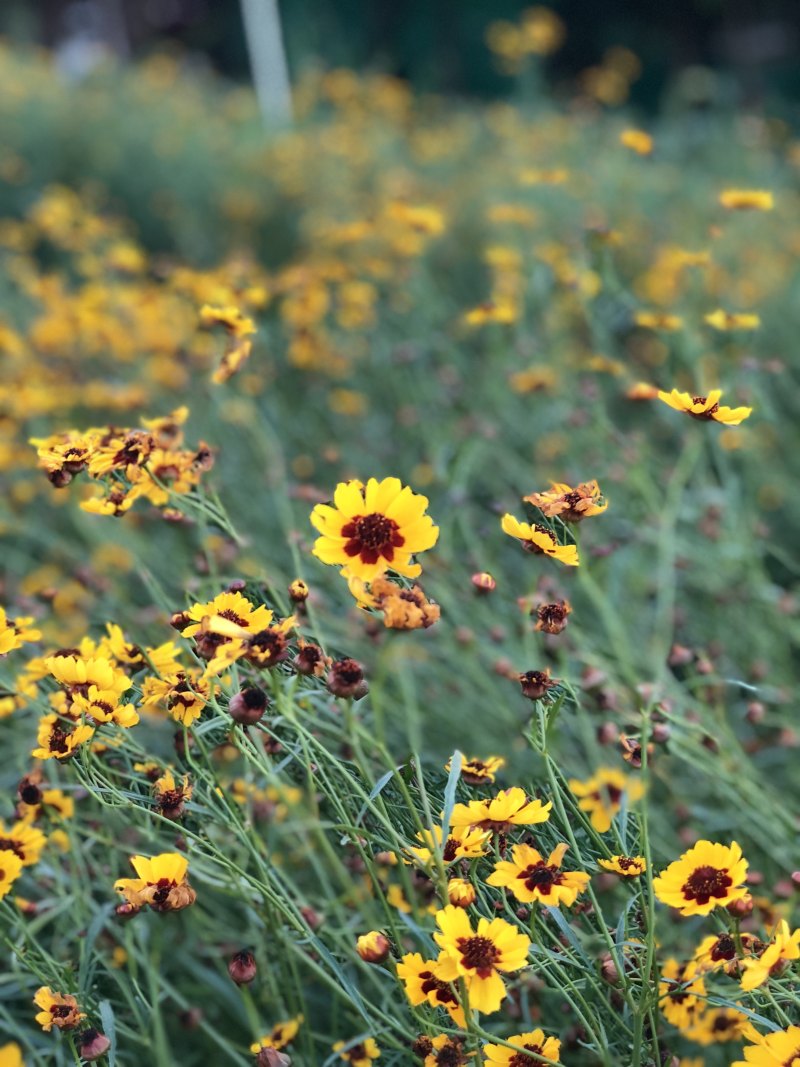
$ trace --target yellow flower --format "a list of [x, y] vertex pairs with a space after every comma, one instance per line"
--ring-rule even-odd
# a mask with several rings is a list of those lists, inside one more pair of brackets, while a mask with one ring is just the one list
[[91, 726], [84, 724], [75, 724], [69, 723], [55, 714], [49, 714], [42, 717], [40, 721], [37, 733], [37, 747], [32, 750], [31, 754], [34, 758], [43, 759], [55, 758], [64, 759], [71, 757], [79, 745], [86, 742], [93, 737], [95, 731]]
[[322, 504], [315, 506], [310, 520], [321, 535], [314, 544], [313, 554], [324, 563], [342, 566], [342, 575], [369, 582], [389, 569], [408, 577], [416, 577], [421, 571], [420, 565], [411, 563], [411, 555], [432, 548], [438, 538], [438, 529], [426, 513], [428, 498], [414, 493], [397, 478], [390, 477], [379, 481], [371, 477], [366, 485], [356, 481], [338, 484], [334, 494], [334, 507]]
[[762, 324], [759, 315], [752, 313], [735, 313], [727, 312], [722, 309], [718, 309], [704, 316], [704, 321], [718, 331], [745, 330], [755, 330]]
[[473, 884], [467, 880], [460, 878], [451, 878], [448, 882], [447, 886], [449, 903], [464, 908], [471, 906], [475, 901], [477, 895], [476, 890]]
[[501, 833], [506, 833], [515, 825], [529, 826], [545, 822], [549, 819], [552, 806], [552, 802], [543, 803], [537, 799], [531, 800], [521, 787], [512, 787], [497, 794], [494, 798], [470, 801], [466, 804], [455, 804], [451, 816], [451, 833], [462, 827], [469, 827]]
[[14, 1042], [12, 1042], [0, 1047], [0, 1067], [25, 1067], [20, 1046]]
[[227, 638], [227, 632], [221, 624], [226, 621], [249, 632], [254, 633], [269, 626], [273, 617], [273, 612], [262, 605], [255, 607], [242, 593], [225, 591], [217, 595], [213, 600], [203, 603], [195, 603], [183, 614], [189, 621], [188, 625], [182, 627], [181, 632], [184, 637], [193, 637], [202, 631], [204, 620], [217, 619], [221, 622], [217, 631], [212, 624], [207, 626], [208, 632], [217, 633]]
[[678, 909], [683, 916], [706, 915], [718, 906], [725, 906], [746, 896], [748, 891], [742, 884], [745, 879], [748, 865], [742, 854], [740, 846], [735, 842], [728, 846], [701, 840], [655, 878], [653, 884], [658, 901]]
[[512, 850], [512, 861], [502, 860], [495, 865], [494, 872], [487, 880], [488, 885], [508, 888], [518, 900], [524, 903], [538, 902], [552, 907], [571, 906], [588, 885], [591, 877], [585, 872], [565, 872], [560, 869], [563, 858], [568, 848], [568, 844], [562, 843], [554, 848], [546, 861], [536, 849], [526, 844], [515, 845]]
[[[461, 780], [470, 785], [494, 784], [496, 774], [506, 763], [504, 758], [496, 756], [489, 756], [485, 760], [475, 757], [463, 759], [460, 772]], [[449, 759], [444, 769], [449, 773], [451, 769], [451, 762]]]
[[31, 866], [37, 863], [41, 853], [46, 843], [46, 838], [43, 832], [36, 827], [32, 826], [28, 820], [24, 819], [16, 822], [9, 828], [0, 820], [0, 850], [10, 850], [18, 856], [24, 866]]
[[743, 1050], [744, 1060], [736, 1061], [730, 1067], [794, 1067], [800, 1060], [800, 1026], [793, 1025], [783, 1030], [760, 1036], [757, 1044], [749, 1046]]
[[250, 1046], [250, 1050], [254, 1055], [264, 1048], [281, 1049], [289, 1044], [297, 1034], [305, 1018], [300, 1014], [293, 1018], [275, 1024], [269, 1034], [265, 1035]]
[[35, 642], [41, 638], [41, 631], [31, 626], [34, 621], [32, 617], [18, 617], [12, 620], [8, 619], [5, 609], [0, 605], [0, 657], [13, 650], [20, 648], [25, 643]]
[[733, 1008], [721, 1007], [710, 1008], [703, 1005], [690, 1026], [684, 1029], [684, 1036], [690, 1040], [705, 1046], [713, 1044], [734, 1041], [740, 1041], [744, 1038], [751, 1040], [759, 1040], [759, 1035], [747, 1015]]
[[666, 1019], [679, 1029], [684, 1030], [695, 1023], [698, 1016], [704, 1009], [704, 999], [706, 995], [706, 989], [702, 973], [694, 961], [681, 964], [676, 959], [666, 959], [662, 967], [659, 989], [660, 997], [659, 1006]]
[[800, 928], [790, 933], [789, 924], [782, 919], [771, 942], [757, 959], [749, 958], [741, 961], [741, 965], [744, 969], [741, 979], [741, 987], [748, 991], [759, 987], [773, 975], [779, 975], [784, 968], [785, 961], [800, 959]]
[[442, 846], [442, 828], [436, 825], [432, 830], [424, 830], [415, 835], [424, 846], [405, 849], [409, 856], [423, 866], [430, 864], [432, 860], [434, 844], [439, 846], [444, 864], [449, 864], [461, 858], [471, 859], [484, 855], [487, 850], [490, 832], [465, 826], [454, 828]]
[[610, 829], [612, 820], [621, 810], [621, 799], [626, 792], [629, 802], [634, 802], [643, 796], [643, 786], [638, 779], [628, 778], [620, 771], [610, 768], [601, 768], [590, 778], [584, 782], [574, 779], [569, 780], [569, 787], [575, 796], [579, 797], [579, 808], [589, 814], [591, 823], [594, 829], [601, 833]]
[[586, 518], [603, 513], [608, 508], [608, 502], [604, 500], [599, 486], [596, 480], [581, 484], [573, 488], [563, 483], [551, 483], [551, 489], [540, 493], [534, 492], [523, 498], [525, 502], [533, 504], [548, 518], [558, 517], [565, 522], [577, 523]]
[[187, 881], [188, 859], [177, 853], [164, 853], [150, 858], [138, 855], [131, 857], [130, 861], [139, 878], [134, 879], [120, 879], [115, 882], [115, 890], [122, 893], [128, 902], [138, 907], [149, 905], [153, 910], [161, 912], [179, 910], [194, 903], [197, 895]]
[[426, 1002], [433, 1007], [444, 1007], [457, 1026], [461, 1027], [465, 1026], [465, 1018], [462, 1006], [451, 983], [438, 978], [434, 972], [437, 961], [424, 959], [419, 953], [410, 953], [403, 956], [397, 966], [397, 977], [403, 982], [406, 994], [411, 1005], [416, 1006]]
[[74, 696], [72, 706], [72, 712], [81, 712], [94, 722], [113, 722], [122, 727], [129, 728], [139, 723], [139, 716], [132, 703], [122, 705], [118, 703], [119, 697], [117, 691], [100, 689], [95, 685], [90, 685], [85, 696], [79, 693]]
[[578, 550], [575, 545], [559, 545], [553, 533], [547, 527], [537, 524], [533, 525], [518, 521], [513, 515], [506, 513], [501, 521], [501, 527], [503, 532], [520, 540], [524, 549], [535, 554], [540, 554], [548, 556], [570, 566], [579, 566]]
[[645, 311], [644, 310], [635, 312], [634, 319], [636, 325], [645, 328], [667, 332], [673, 332], [679, 329], [683, 326], [683, 320], [678, 316], [662, 312]]
[[619, 136], [620, 143], [625, 147], [629, 148], [636, 153], [643, 156], [651, 154], [653, 149], [653, 138], [647, 132], [637, 129], [630, 128], [622, 131]]
[[516, 303], [506, 298], [500, 298], [496, 300], [490, 299], [468, 310], [463, 316], [464, 323], [469, 326], [479, 326], [489, 323], [500, 323], [509, 324], [515, 322], [519, 317], [519, 308]]
[[363, 1041], [345, 1048], [347, 1042], [339, 1041], [332, 1046], [333, 1051], [339, 1053], [339, 1058], [354, 1067], [370, 1067], [371, 1062], [380, 1058], [381, 1052], [379, 1047], [373, 1038], [367, 1038]]
[[50, 1032], [53, 1026], [63, 1030], [71, 1030], [76, 1028], [82, 1019], [86, 1018], [86, 1014], [79, 1011], [78, 1002], [72, 995], [55, 993], [48, 987], [40, 987], [34, 997], [34, 1004], [41, 1009], [36, 1015], [35, 1019], [45, 1032]]
[[142, 685], [142, 706], [151, 711], [164, 708], [173, 720], [187, 727], [200, 717], [208, 695], [208, 687], [199, 677], [197, 671], [180, 672], [160, 678], [151, 676], [144, 678]]
[[658, 391], [658, 398], [672, 408], [679, 411], [684, 412], [698, 419], [711, 420], [731, 426], [738, 425], [751, 414], [752, 409], [747, 407], [730, 408], [724, 406], [720, 407], [718, 402], [722, 394], [722, 390], [713, 390], [706, 396], [697, 396], [693, 397], [688, 393], [682, 393], [674, 388], [669, 394], [664, 391]]
[[23, 863], [18, 854], [14, 851], [4, 847], [0, 852], [0, 901], [8, 894], [23, 868]]
[[620, 875], [624, 877], [637, 877], [646, 871], [647, 867], [645, 858], [640, 856], [633, 857], [622, 855], [614, 855], [610, 860], [600, 859], [598, 861], [599, 866], [606, 870]]
[[[541, 1028], [534, 1031], [511, 1036], [507, 1040], [516, 1047], [523, 1051], [537, 1054], [555, 1062], [559, 1062], [560, 1048], [560, 1041], [552, 1037], [546, 1037]], [[533, 1066], [536, 1061], [534, 1059], [504, 1046], [488, 1044], [484, 1047], [486, 1067], [520, 1067], [529, 1063]]]
[[774, 198], [771, 191], [734, 189], [724, 189], [719, 196], [719, 204], [729, 210], [755, 210], [768, 211], [774, 208]]
[[531, 940], [514, 926], [503, 919], [479, 919], [477, 929], [473, 931], [469, 918], [463, 909], [449, 905], [435, 915], [440, 932], [434, 934], [434, 939], [442, 950], [434, 970], [435, 976], [444, 981], [453, 982], [462, 976], [466, 982], [471, 1010], [489, 1015], [498, 1010], [507, 992], [500, 973], [517, 971], [527, 966]]

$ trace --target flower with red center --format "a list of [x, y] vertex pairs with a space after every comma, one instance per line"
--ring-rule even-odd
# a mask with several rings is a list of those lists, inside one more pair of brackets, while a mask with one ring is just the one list
[[628, 802], [634, 802], [642, 797], [644, 790], [640, 780], [633, 778], [628, 778], [620, 771], [610, 768], [599, 768], [594, 776], [583, 782], [571, 778], [568, 783], [570, 789], [579, 799], [578, 807], [589, 815], [592, 827], [601, 834], [609, 830], [613, 819], [621, 810], [623, 796], [627, 795]]
[[469, 917], [463, 909], [449, 905], [435, 915], [440, 932], [434, 934], [434, 939], [442, 950], [434, 971], [436, 977], [445, 982], [453, 982], [461, 978], [465, 979], [471, 1009], [488, 1015], [498, 1010], [507, 992], [500, 972], [515, 972], [527, 966], [531, 940], [511, 924], [500, 918], [489, 920], [480, 917], [476, 930], [472, 929]]
[[563, 600], [558, 602], [541, 604], [531, 614], [536, 616], [537, 621], [534, 627], [534, 631], [555, 635], [560, 634], [566, 627], [568, 623], [568, 618], [572, 610], [568, 601]]
[[579, 566], [578, 550], [575, 545], [560, 545], [557, 541], [554, 534], [545, 526], [521, 522], [508, 513], [501, 519], [501, 527], [504, 533], [519, 540], [525, 550], [534, 554], [548, 556], [568, 566]]
[[696, 1015], [692, 1025], [683, 1031], [686, 1038], [705, 1046], [736, 1041], [740, 1041], [744, 1038], [751, 1040], [757, 1040], [759, 1036], [748, 1016], [743, 1012], [734, 1008], [722, 1007], [708, 1007], [705, 1003]]
[[759, 1036], [756, 1044], [751, 1045], [743, 1050], [744, 1060], [734, 1062], [730, 1067], [800, 1067], [800, 1026], [794, 1024], [783, 1030]]
[[666, 868], [652, 883], [658, 900], [679, 910], [683, 916], [706, 915], [718, 906], [726, 906], [747, 896], [747, 890], [743, 884], [749, 863], [743, 858], [740, 846], [735, 841], [729, 846], [702, 840]]
[[427, 1002], [431, 1007], [441, 1007], [446, 1010], [456, 1025], [461, 1027], [465, 1026], [464, 1012], [454, 988], [452, 984], [437, 977], [434, 972], [438, 961], [425, 959], [418, 953], [410, 953], [403, 956], [397, 965], [397, 976], [403, 983], [408, 1000], [413, 1007]]
[[438, 539], [438, 529], [426, 513], [428, 500], [401, 483], [399, 479], [390, 477], [379, 481], [371, 477], [365, 486], [356, 480], [337, 485], [332, 506], [319, 503], [309, 518], [321, 535], [314, 544], [313, 554], [324, 563], [341, 566], [343, 576], [369, 582], [390, 569], [407, 577], [417, 577], [421, 571], [420, 565], [411, 563], [412, 555], [433, 547]]
[[[505, 759], [498, 756], [489, 756], [485, 760], [475, 757], [463, 759], [460, 770], [461, 778], [466, 784], [475, 786], [494, 783], [496, 774], [505, 764]], [[445, 771], [449, 773], [451, 769], [451, 760], [445, 766]]]
[[80, 1012], [78, 1003], [75, 997], [67, 994], [55, 993], [48, 987], [40, 987], [34, 997], [34, 1003], [41, 1010], [36, 1014], [35, 1019], [45, 1032], [50, 1032], [53, 1027], [63, 1030], [71, 1030], [76, 1028], [82, 1019], [86, 1018], [85, 1013]]
[[41, 718], [37, 733], [37, 746], [30, 754], [36, 759], [66, 759], [72, 756], [79, 745], [93, 737], [94, 729], [89, 725], [71, 723], [55, 714], [48, 714]]
[[787, 963], [800, 958], [800, 928], [791, 932], [787, 920], [782, 920], [774, 932], [772, 941], [757, 958], [750, 958], [742, 960], [744, 972], [741, 979], [741, 988], [748, 991], [759, 987], [771, 977], [777, 977], [783, 972]]
[[532, 825], [545, 822], [549, 819], [553, 802], [542, 803], [540, 799], [530, 799], [521, 787], [513, 787], [498, 793], [495, 797], [471, 801], [466, 804], [455, 804], [451, 816], [451, 834], [461, 827], [471, 827], [498, 833], [505, 833], [516, 825]]
[[752, 408], [742, 406], [734, 408], [719, 405], [719, 401], [722, 395], [722, 390], [713, 390], [706, 396], [693, 396], [675, 389], [669, 393], [662, 391], [658, 391], [658, 398], [675, 410], [680, 411], [700, 420], [713, 421], [729, 426], [737, 426], [752, 413]]
[[508, 888], [517, 899], [523, 903], [538, 902], [551, 907], [571, 906], [588, 885], [591, 877], [585, 872], [567, 872], [561, 870], [561, 863], [569, 845], [561, 842], [550, 854], [547, 860], [534, 848], [526, 844], [519, 844], [512, 847], [512, 861], [500, 860], [495, 866], [493, 874], [486, 880], [488, 885]]
[[405, 850], [411, 860], [425, 866], [430, 865], [434, 855], [434, 849], [438, 848], [444, 864], [448, 865], [460, 859], [473, 859], [483, 856], [487, 850], [490, 833], [484, 830], [463, 826], [452, 829], [450, 834], [444, 842], [441, 826], [434, 826], [432, 830], [424, 830], [417, 833], [416, 838], [422, 843], [422, 847], [410, 847]]
[[703, 975], [695, 961], [681, 963], [674, 959], [666, 959], [663, 964], [659, 986], [659, 1007], [666, 1019], [680, 1030], [684, 1030], [695, 1023], [704, 1007], [706, 991]]
[[486, 1067], [534, 1067], [535, 1062], [542, 1063], [525, 1053], [532, 1053], [558, 1064], [561, 1044], [558, 1039], [546, 1036], [540, 1028], [533, 1031], [512, 1036], [507, 1039], [514, 1048], [499, 1045], [489, 1044], [484, 1047]]
[[604, 500], [596, 479], [586, 483], [582, 483], [573, 488], [565, 483], [551, 483], [551, 489], [543, 492], [535, 492], [523, 497], [524, 501], [535, 506], [548, 518], [558, 517], [565, 522], [577, 523], [586, 518], [603, 513], [608, 508], [608, 502]]
[[0, 900], [2, 900], [10, 891], [15, 881], [19, 877], [23, 867], [23, 863], [18, 854], [8, 847], [3, 847], [0, 851]]
[[630, 878], [639, 876], [646, 871], [647, 867], [646, 861], [644, 857], [638, 856], [633, 857], [624, 855], [614, 855], [608, 860], [599, 858], [598, 863], [603, 869], [621, 876]]
[[164, 853], [151, 858], [140, 856], [131, 856], [131, 863], [139, 877], [135, 879], [120, 879], [115, 882], [115, 889], [123, 894], [128, 902], [138, 907], [149, 905], [153, 910], [161, 912], [179, 910], [193, 904], [196, 898], [196, 893], [187, 881], [188, 859], [177, 853]]
[[354, 1067], [370, 1067], [372, 1061], [379, 1059], [381, 1054], [380, 1048], [373, 1038], [369, 1037], [364, 1040], [348, 1046], [345, 1041], [338, 1041], [332, 1046], [332, 1050], [339, 1053], [339, 1058]]
[[270, 1032], [251, 1045], [250, 1049], [253, 1054], [257, 1054], [263, 1049], [274, 1049], [278, 1050], [288, 1045], [297, 1034], [304, 1019], [302, 1014], [291, 1019], [276, 1023]]

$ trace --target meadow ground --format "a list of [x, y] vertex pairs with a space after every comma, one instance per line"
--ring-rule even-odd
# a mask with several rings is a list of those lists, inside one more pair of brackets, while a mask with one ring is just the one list
[[296, 89], [296, 124], [266, 140], [250, 93], [190, 74], [166, 56], [66, 87], [47, 55], [0, 53], [0, 457], [4, 576], [0, 601], [0, 931], [0, 1065], [136, 1064], [495, 1065], [780, 1067], [800, 1062], [797, 799], [792, 659], [798, 636], [797, 502], [800, 146], [786, 123], [756, 115], [674, 108], [645, 132], [602, 101], [633, 72], [631, 55], [612, 54], [586, 93], [570, 101], [469, 104], [415, 96], [397, 80], [338, 71], [306, 77]]

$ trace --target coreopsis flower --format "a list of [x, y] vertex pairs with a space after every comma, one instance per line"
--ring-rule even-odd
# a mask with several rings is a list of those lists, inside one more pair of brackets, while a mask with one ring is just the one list
[[327, 688], [336, 696], [346, 698], [361, 699], [368, 691], [368, 684], [365, 679], [363, 667], [354, 659], [347, 657], [331, 664], [326, 679]]
[[166, 711], [173, 720], [187, 727], [199, 718], [206, 704], [209, 691], [208, 686], [199, 676], [199, 671], [182, 671], [159, 678], [150, 675], [142, 681], [142, 707], [152, 711], [162, 709]]
[[441, 1034], [433, 1038], [421, 1034], [412, 1044], [411, 1050], [416, 1059], [422, 1062], [422, 1067], [465, 1067], [476, 1053], [467, 1053], [464, 1046], [464, 1039], [460, 1037], [451, 1037]]
[[750, 1040], [757, 1040], [759, 1036], [748, 1016], [735, 1008], [703, 1006], [696, 1014], [691, 1025], [683, 1030], [684, 1037], [705, 1046], [745, 1039]]
[[732, 408], [718, 405], [722, 394], [722, 390], [713, 390], [706, 396], [694, 396], [674, 389], [669, 393], [659, 391], [658, 398], [675, 410], [683, 412], [698, 419], [718, 422], [730, 426], [738, 425], [751, 414], [753, 408], [743, 407]]
[[466, 804], [455, 804], [451, 816], [451, 833], [460, 828], [465, 827], [491, 831], [495, 833], [506, 833], [514, 826], [528, 826], [545, 822], [549, 819], [552, 806], [551, 800], [544, 805], [539, 799], [530, 799], [521, 787], [512, 787], [499, 793], [493, 798], [472, 800]]
[[95, 433], [80, 434], [74, 433], [57, 434], [47, 438], [32, 438], [29, 443], [36, 447], [39, 467], [45, 471], [52, 485], [57, 488], [62, 488], [69, 484], [73, 477], [85, 469], [95, 446], [99, 435]]
[[[411, 630], [431, 627], [440, 618], [440, 607], [426, 598], [421, 588], [417, 585], [407, 589], [381, 575], [371, 581], [368, 592], [358, 578], [350, 578], [349, 583], [351, 590], [363, 606], [380, 610], [383, 614], [384, 627], [401, 630]], [[357, 591], [360, 584], [361, 592]]]
[[653, 138], [647, 132], [637, 129], [629, 128], [622, 131], [619, 136], [619, 140], [622, 145], [643, 156], [650, 155], [653, 149]]
[[[240, 592], [224, 591], [208, 602], [194, 604], [181, 615], [181, 632], [185, 638], [195, 638], [198, 654], [206, 660], [213, 660], [219, 653], [219, 646], [234, 641], [242, 641], [242, 636], [252, 635], [270, 626], [274, 613], [263, 605], [255, 606]], [[240, 650], [244, 647], [241, 643], [235, 647]]]
[[634, 318], [635, 324], [644, 328], [666, 332], [673, 332], [682, 328], [683, 324], [683, 319], [676, 315], [664, 312], [640, 310], [635, 313]]
[[735, 1061], [730, 1067], [794, 1067], [800, 1058], [800, 1026], [792, 1025], [785, 1029], [764, 1035], [759, 1035], [757, 1042], [743, 1049], [744, 1060]]
[[683, 916], [705, 915], [718, 906], [725, 906], [746, 896], [747, 890], [743, 884], [749, 863], [743, 858], [740, 846], [734, 841], [730, 846], [701, 840], [672, 863], [653, 881], [654, 891], [658, 900], [679, 910]]
[[21, 1047], [15, 1042], [10, 1042], [0, 1047], [0, 1067], [25, 1067]]
[[535, 506], [548, 518], [559, 517], [563, 522], [577, 523], [586, 518], [603, 513], [608, 508], [608, 502], [604, 499], [596, 479], [586, 483], [582, 483], [573, 488], [564, 483], [551, 483], [551, 489], [540, 493], [535, 492], [523, 497], [524, 501]]
[[419, 953], [410, 953], [403, 956], [397, 966], [397, 976], [403, 983], [407, 998], [413, 1007], [427, 1002], [431, 1007], [441, 1007], [446, 1010], [455, 1024], [460, 1027], [465, 1026], [465, 1018], [463, 1009], [452, 984], [436, 976], [435, 971], [437, 960], [425, 960]]
[[434, 845], [439, 847], [443, 863], [447, 865], [459, 859], [472, 859], [485, 855], [491, 834], [487, 831], [467, 826], [454, 827], [445, 842], [442, 843], [442, 828], [436, 825], [432, 830], [424, 830], [417, 833], [415, 838], [423, 843], [421, 847], [410, 847], [405, 850], [411, 859], [424, 866], [432, 863]]
[[[460, 771], [461, 779], [467, 784], [475, 786], [494, 783], [496, 774], [506, 763], [504, 758], [496, 756], [489, 756], [484, 760], [474, 757], [463, 759]], [[444, 769], [449, 773], [451, 769], [451, 760], [448, 761]]]
[[114, 690], [103, 690], [94, 685], [90, 685], [87, 694], [76, 693], [73, 698], [71, 709], [72, 713], [81, 712], [90, 722], [99, 723], [105, 723], [112, 722], [123, 728], [130, 728], [139, 723], [139, 716], [132, 703], [124, 704], [119, 704], [119, 694]]
[[391, 949], [391, 944], [383, 932], [373, 930], [357, 938], [356, 945], [356, 950], [361, 959], [369, 963], [380, 963], [386, 959]]
[[523, 903], [538, 902], [552, 907], [571, 906], [580, 894], [586, 890], [590, 881], [590, 875], [581, 871], [569, 872], [561, 870], [561, 864], [569, 845], [560, 842], [551, 852], [546, 860], [535, 848], [526, 844], [513, 845], [512, 860], [500, 860], [487, 880], [488, 885], [508, 888], [516, 898]]
[[56, 714], [46, 714], [40, 720], [37, 732], [37, 747], [30, 752], [33, 757], [41, 760], [55, 758], [60, 760], [70, 758], [79, 746], [94, 737], [94, 728], [86, 724], [77, 724], [64, 719]]
[[744, 990], [749, 991], [759, 987], [771, 977], [780, 975], [789, 961], [800, 959], [800, 928], [791, 932], [787, 920], [782, 920], [774, 932], [772, 940], [757, 958], [746, 958], [741, 961], [741, 965], [744, 969], [741, 979], [741, 986]]
[[560, 545], [551, 531], [546, 527], [539, 524], [532, 524], [521, 522], [507, 512], [501, 520], [501, 527], [504, 533], [519, 540], [525, 550], [534, 554], [545, 555], [569, 566], [579, 566], [578, 551], [576, 545]]
[[465, 879], [459, 878], [451, 878], [447, 883], [448, 899], [449, 903], [456, 906], [464, 908], [471, 906], [475, 901], [477, 894], [475, 887], [472, 883]]
[[[738, 978], [741, 972], [741, 964], [737, 942], [732, 934], [725, 932], [718, 935], [711, 934], [703, 939], [697, 947], [692, 957], [701, 972], [723, 969], [729, 976]], [[743, 952], [743, 958], [756, 957], [767, 947], [753, 934], [744, 931], [739, 933], [739, 939]]]
[[4, 656], [9, 652], [17, 649], [28, 643], [32, 643], [41, 639], [41, 632], [32, 625], [35, 620], [31, 617], [18, 617], [14, 619], [9, 619], [4, 608], [0, 605], [0, 656]]
[[22, 819], [8, 827], [0, 820], [0, 850], [10, 850], [18, 856], [24, 866], [31, 866], [37, 863], [47, 840], [45, 834], [39, 829], [31, 824], [28, 819]]
[[439, 931], [433, 936], [442, 951], [435, 967], [436, 978], [452, 982], [460, 978], [465, 979], [471, 1009], [484, 1014], [490, 1014], [498, 1010], [507, 992], [500, 972], [515, 972], [527, 966], [531, 940], [511, 924], [500, 918], [489, 920], [480, 917], [476, 930], [472, 929], [469, 917], [463, 909], [449, 905], [435, 915]]
[[519, 318], [520, 310], [517, 303], [507, 298], [500, 298], [487, 300], [465, 312], [463, 316], [463, 321], [467, 326], [476, 327], [491, 323], [499, 323], [508, 324], [516, 322]]
[[605, 870], [619, 875], [628, 878], [638, 877], [646, 871], [647, 867], [645, 858], [640, 856], [613, 855], [610, 859], [599, 859], [597, 864]]
[[297, 649], [292, 665], [296, 673], [306, 676], [320, 677], [326, 674], [331, 665], [331, 659], [326, 656], [322, 648], [314, 643], [306, 641], [302, 636], [297, 642]]
[[755, 330], [762, 324], [759, 315], [752, 313], [735, 313], [727, 312], [722, 309], [718, 309], [713, 312], [705, 315], [704, 321], [718, 331], [725, 332], [735, 330]]
[[8, 894], [17, 878], [19, 877], [23, 867], [23, 863], [18, 854], [14, 851], [8, 848], [2, 848], [0, 851], [0, 901]]
[[556, 687], [559, 683], [559, 679], [551, 679], [549, 667], [543, 671], [531, 670], [522, 673], [517, 677], [520, 683], [522, 695], [531, 700], [539, 700], [546, 696], [549, 690]]
[[321, 535], [315, 542], [312, 553], [324, 563], [341, 566], [343, 575], [369, 582], [390, 569], [407, 577], [418, 577], [422, 567], [411, 562], [412, 555], [429, 549], [436, 544], [439, 531], [427, 514], [428, 498], [414, 493], [397, 478], [391, 477], [379, 481], [371, 477], [365, 485], [357, 481], [338, 483], [334, 495], [333, 506], [319, 503], [311, 513], [311, 522]]
[[610, 768], [600, 768], [593, 776], [584, 782], [574, 779], [569, 780], [568, 785], [573, 794], [579, 798], [579, 808], [590, 816], [591, 826], [600, 833], [610, 830], [612, 820], [621, 810], [622, 797], [627, 794], [627, 799], [631, 803], [641, 798], [644, 790], [640, 781], [635, 778], [628, 778], [620, 771]]
[[369, 1067], [372, 1062], [380, 1058], [381, 1051], [375, 1040], [370, 1037], [349, 1047], [345, 1041], [338, 1041], [332, 1046], [332, 1050], [339, 1053], [339, 1059], [355, 1067]]
[[729, 210], [751, 210], [768, 211], [773, 209], [774, 205], [773, 192], [765, 190], [750, 190], [729, 188], [722, 191], [719, 195], [719, 204]]
[[557, 1038], [547, 1037], [540, 1028], [533, 1031], [511, 1036], [506, 1040], [521, 1051], [499, 1045], [490, 1044], [484, 1045], [485, 1064], [489, 1067], [528, 1067], [536, 1062], [532, 1056], [526, 1056], [526, 1052], [537, 1054], [557, 1063], [560, 1055], [561, 1043]]
[[219, 365], [212, 375], [212, 383], [221, 385], [237, 372], [250, 356], [252, 344], [247, 338], [256, 332], [255, 324], [237, 308], [232, 306], [216, 308], [205, 304], [200, 310], [200, 322], [203, 327], [210, 328], [220, 325], [225, 329], [227, 336], [226, 348]]
[[188, 859], [177, 853], [163, 853], [150, 858], [138, 855], [131, 857], [130, 861], [139, 878], [133, 879], [117, 879], [114, 889], [123, 894], [127, 902], [137, 907], [148, 905], [155, 911], [164, 912], [182, 909], [193, 904], [197, 894], [187, 881]]
[[171, 770], [167, 768], [154, 784], [154, 791], [155, 807], [168, 819], [179, 819], [183, 813], [185, 803], [191, 799], [193, 789], [189, 781], [188, 776], [184, 776], [182, 783], [177, 782]]
[[17, 808], [19, 816], [27, 823], [35, 821], [44, 815], [50, 819], [56, 821], [73, 818], [74, 814], [74, 802], [73, 798], [59, 789], [41, 789], [40, 780], [30, 775], [20, 781], [18, 788], [19, 802]]
[[85, 1013], [80, 1012], [78, 1002], [75, 997], [68, 994], [54, 993], [49, 987], [43, 986], [38, 989], [34, 997], [34, 1003], [41, 1010], [35, 1015], [35, 1020], [45, 1032], [50, 1032], [53, 1027], [63, 1030], [72, 1030], [76, 1028], [82, 1019], [86, 1018]]
[[682, 963], [674, 959], [666, 959], [662, 967], [659, 988], [659, 1007], [667, 1020], [682, 1031], [693, 1025], [703, 1008], [706, 988], [703, 976], [694, 960]]
[[114, 704], [131, 686], [131, 681], [115, 664], [105, 657], [57, 654], [46, 658], [45, 663], [48, 671], [71, 696], [82, 695], [86, 696], [93, 686], [98, 692], [113, 694]]
[[263, 1036], [256, 1042], [250, 1046], [250, 1051], [256, 1055], [261, 1049], [271, 1048], [278, 1050], [287, 1046], [296, 1036], [304, 1020], [303, 1014], [275, 1024], [269, 1034]]
[[558, 602], [548, 603], [539, 605], [533, 613], [537, 620], [533, 630], [553, 635], [560, 634], [566, 627], [568, 623], [568, 617], [573, 611], [568, 601], [563, 600]]

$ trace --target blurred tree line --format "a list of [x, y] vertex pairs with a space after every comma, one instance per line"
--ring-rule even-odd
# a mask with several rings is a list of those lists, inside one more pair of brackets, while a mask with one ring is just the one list
[[[565, 46], [546, 61], [552, 82], [569, 81], [599, 61], [605, 49], [620, 45], [631, 49], [641, 59], [644, 73], [633, 88], [633, 103], [654, 109], [678, 71], [701, 66], [730, 74], [740, 98], [752, 103], [771, 95], [800, 100], [800, 0], [672, 0], [667, 4], [648, 0], [553, 0], [551, 6], [568, 25]], [[486, 26], [498, 19], [516, 20], [531, 3], [513, 0], [279, 0], [290, 66], [295, 73], [314, 57], [329, 67], [377, 68], [408, 79], [419, 89], [489, 97], [511, 93], [513, 80], [499, 71], [485, 43]], [[34, 41], [79, 54], [99, 43], [125, 56], [137, 57], [174, 42], [228, 77], [241, 80], [249, 77], [248, 56], [239, 0], [1, 0], [0, 32], [13, 39]]]

